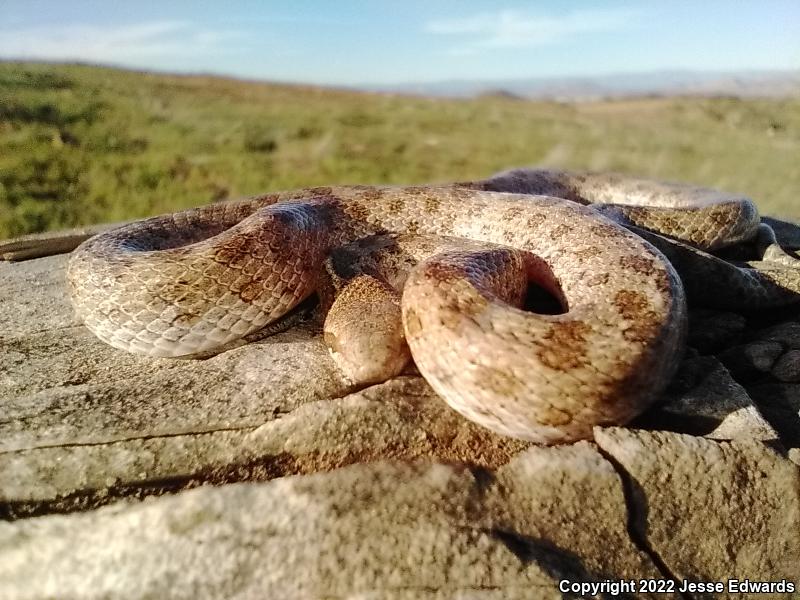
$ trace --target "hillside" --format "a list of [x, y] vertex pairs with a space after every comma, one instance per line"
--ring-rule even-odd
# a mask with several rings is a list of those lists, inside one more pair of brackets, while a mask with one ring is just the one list
[[764, 213], [800, 218], [800, 99], [760, 100], [683, 98], [626, 100], [572, 104], [522, 100], [497, 94], [468, 100], [395, 96], [197, 76], [174, 76], [74, 65], [0, 63], [0, 237], [96, 222], [124, 220], [268, 190], [334, 183], [418, 183], [482, 177], [502, 168], [532, 164], [617, 171], [715, 186], [752, 195]]

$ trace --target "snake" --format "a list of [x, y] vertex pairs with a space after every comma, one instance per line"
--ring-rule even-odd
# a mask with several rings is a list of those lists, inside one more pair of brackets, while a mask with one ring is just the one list
[[[190, 357], [217, 350], [280, 319], [317, 291], [326, 312], [323, 338], [346, 380], [363, 385], [399, 374], [410, 359], [437, 395], [466, 418], [499, 434], [542, 444], [556, 444], [591, 438], [595, 427], [626, 424], [654, 403], [675, 372], [683, 354], [687, 332], [687, 296], [750, 307], [787, 305], [800, 299], [800, 270], [794, 257], [779, 253], [750, 198], [714, 189], [608, 173], [522, 168], [505, 171], [485, 179], [445, 184], [394, 186], [340, 185], [276, 192], [140, 220], [100, 234], [82, 243], [69, 258], [66, 283], [77, 315], [94, 335], [115, 348], [151, 357]], [[751, 240], [780, 258], [761, 268], [728, 262], [711, 254]], [[543, 311], [525, 305], [533, 288], [553, 299], [555, 310]], [[702, 259], [713, 263], [722, 275], [708, 275]]]

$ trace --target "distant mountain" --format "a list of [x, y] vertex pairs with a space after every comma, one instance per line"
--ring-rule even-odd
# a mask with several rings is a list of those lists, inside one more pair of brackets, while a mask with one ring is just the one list
[[450, 80], [426, 83], [414, 83], [387, 85], [364, 85], [357, 88], [372, 91], [446, 97], [469, 97], [488, 94], [530, 99], [591, 100], [603, 98], [686, 95], [703, 96], [772, 97], [800, 96], [800, 70], [794, 71], [754, 71], [720, 72], [668, 71], [588, 77], [541, 78], [506, 80]]

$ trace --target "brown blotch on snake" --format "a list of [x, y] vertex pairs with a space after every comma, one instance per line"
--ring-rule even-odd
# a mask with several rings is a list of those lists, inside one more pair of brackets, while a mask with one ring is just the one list
[[579, 366], [587, 361], [586, 349], [588, 328], [585, 324], [578, 322], [556, 322], [552, 323], [550, 330], [543, 335], [543, 340], [536, 352], [539, 359], [546, 366], [555, 371], [567, 372]]
[[395, 215], [400, 213], [404, 207], [405, 207], [406, 203], [403, 199], [398, 197], [399, 198], [394, 198], [387, 204], [389, 213]]
[[636, 272], [644, 274], [650, 274], [656, 272], [656, 263], [649, 258], [641, 256], [636, 256], [628, 255], [620, 258], [619, 264], [624, 269], [629, 269]]
[[642, 342], [648, 339], [658, 327], [658, 313], [651, 306], [646, 296], [634, 290], [620, 290], [615, 296], [612, 301], [622, 318], [628, 322], [628, 326], [623, 329], [623, 337], [630, 342]]

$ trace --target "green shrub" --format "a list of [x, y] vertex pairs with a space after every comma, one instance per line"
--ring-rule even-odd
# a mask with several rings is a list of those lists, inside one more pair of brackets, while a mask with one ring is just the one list
[[274, 128], [266, 126], [248, 126], [245, 131], [243, 145], [245, 150], [251, 152], [272, 153], [278, 149], [278, 133]]

